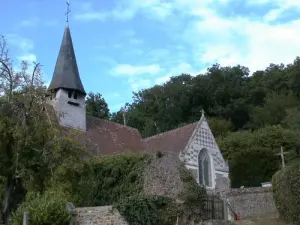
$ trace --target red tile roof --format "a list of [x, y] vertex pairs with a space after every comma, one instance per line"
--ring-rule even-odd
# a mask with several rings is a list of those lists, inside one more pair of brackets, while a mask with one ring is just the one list
[[137, 129], [129, 127], [116, 123], [110, 121], [104, 120], [98, 118], [87, 116], [87, 132], [80, 132], [78, 137], [80, 142], [90, 151], [94, 153], [101, 154], [116, 154], [124, 152], [137, 152], [144, 151], [145, 148], [139, 131]]
[[198, 122], [195, 122], [179, 128], [163, 133], [147, 138], [143, 140], [146, 148], [146, 151], [150, 152], [161, 151], [175, 152], [178, 153], [184, 149], [193, 133], [196, 127]]
[[[198, 122], [192, 123], [182, 127], [163, 133], [144, 139], [142, 139], [140, 132], [136, 129], [106, 120], [101, 119], [89, 116], [87, 116], [87, 128], [86, 132], [78, 131], [75, 132], [75, 136], [82, 145], [83, 145], [92, 153], [108, 155], [117, 154], [125, 152], [138, 152], [145, 151], [149, 152], [164, 151], [178, 153], [184, 149], [197, 125]], [[47, 110], [52, 120], [54, 119], [52, 115], [55, 115], [54, 109], [50, 106]], [[70, 132], [70, 128], [64, 127], [65, 132]]]

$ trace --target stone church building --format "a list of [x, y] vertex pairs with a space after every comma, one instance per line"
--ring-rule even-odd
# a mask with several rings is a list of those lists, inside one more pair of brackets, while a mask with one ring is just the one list
[[144, 139], [142, 139], [140, 132], [136, 129], [109, 121], [96, 118], [86, 115], [85, 101], [86, 93], [81, 80], [77, 64], [69, 25], [67, 24], [65, 28], [63, 37], [54, 71], [51, 83], [48, 88], [50, 94], [49, 101], [56, 113], [62, 126], [80, 130], [79, 141], [92, 152], [96, 154], [103, 154], [108, 155], [117, 154], [125, 152], [137, 152], [144, 151], [148, 152], [165, 151], [177, 154], [180, 160], [184, 162], [186, 166], [192, 173], [200, 185], [204, 185], [209, 190], [220, 190], [229, 188], [229, 179], [228, 177], [229, 169], [220, 151], [203, 112], [199, 121], [179, 128]]

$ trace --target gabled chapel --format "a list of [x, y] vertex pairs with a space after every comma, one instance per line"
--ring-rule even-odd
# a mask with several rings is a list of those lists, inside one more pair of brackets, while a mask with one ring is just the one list
[[180, 160], [184, 162], [186, 166], [192, 173], [199, 184], [204, 186], [210, 190], [223, 190], [229, 188], [228, 166], [223, 157], [208, 124], [207, 120], [203, 112], [199, 121], [167, 132], [143, 139], [142, 138], [140, 132], [136, 129], [109, 121], [96, 118], [86, 115], [85, 99], [86, 93], [80, 77], [70, 30], [68, 22], [65, 27], [63, 37], [57, 59], [52, 79], [48, 89], [50, 95], [49, 102], [53, 107], [61, 126], [80, 130], [79, 140], [88, 150], [96, 154], [112, 155], [127, 152], [137, 152], [141, 151], [152, 152], [170, 152], [177, 155]]

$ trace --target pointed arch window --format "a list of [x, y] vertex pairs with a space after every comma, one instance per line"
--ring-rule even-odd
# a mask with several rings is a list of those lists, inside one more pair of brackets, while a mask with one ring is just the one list
[[199, 178], [199, 184], [200, 184], [207, 187], [211, 187], [212, 185], [212, 177], [211, 164], [211, 160], [208, 152], [207, 149], [202, 149], [199, 154], [198, 157], [198, 168], [199, 174], [198, 172]]

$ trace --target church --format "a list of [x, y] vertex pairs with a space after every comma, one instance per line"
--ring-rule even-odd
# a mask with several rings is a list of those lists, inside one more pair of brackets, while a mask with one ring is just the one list
[[80, 131], [79, 140], [88, 150], [95, 154], [109, 155], [118, 154], [126, 152], [169, 152], [178, 155], [178, 157], [186, 166], [191, 172], [199, 184], [205, 186], [207, 190], [216, 191], [221, 191], [230, 187], [229, 172], [228, 164], [225, 161], [211, 131], [203, 111], [199, 121], [173, 130], [150, 137], [142, 139], [140, 132], [136, 129], [109, 121], [89, 116], [86, 114], [85, 101], [86, 93], [80, 77], [70, 30], [68, 22], [65, 27], [63, 37], [51, 82], [48, 88], [50, 94], [49, 101], [53, 108], [59, 120], [60, 125]]

